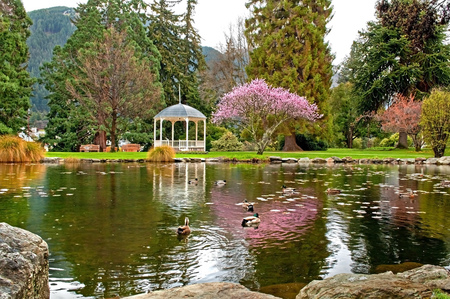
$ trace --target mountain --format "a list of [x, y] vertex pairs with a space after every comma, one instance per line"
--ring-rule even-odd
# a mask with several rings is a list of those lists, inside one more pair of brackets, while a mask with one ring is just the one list
[[[63, 7], [52, 7], [52, 8], [37, 10], [27, 13], [33, 22], [33, 24], [30, 28], [31, 34], [27, 41], [30, 55], [28, 69], [32, 77], [40, 78], [40, 67], [45, 62], [51, 61], [54, 47], [58, 45], [63, 47], [76, 28], [70, 20], [75, 17], [75, 12], [73, 8]], [[36, 83], [34, 87], [34, 95], [31, 99], [33, 113], [39, 112], [44, 113], [48, 112], [47, 100], [44, 98], [48, 93], [43, 86]]]

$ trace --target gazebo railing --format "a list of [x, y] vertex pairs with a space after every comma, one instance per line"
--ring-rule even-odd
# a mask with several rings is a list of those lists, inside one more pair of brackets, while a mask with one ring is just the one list
[[155, 147], [159, 147], [165, 145], [171, 146], [175, 149], [180, 151], [193, 150], [203, 150], [205, 145], [205, 144], [204, 140], [196, 140], [198, 141], [192, 140], [169, 140], [165, 139], [167, 140], [155, 140]]

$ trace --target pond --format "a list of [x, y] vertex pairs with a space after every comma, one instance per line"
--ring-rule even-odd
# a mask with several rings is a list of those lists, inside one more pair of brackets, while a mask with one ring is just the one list
[[[313, 280], [325, 278], [340, 273], [376, 273], [393, 264], [415, 263], [448, 266], [450, 261], [450, 190], [440, 182], [450, 179], [450, 166], [386, 165], [358, 165], [179, 163], [175, 164], [127, 163], [84, 163], [55, 165], [31, 164], [0, 164], [0, 220], [40, 235], [49, 244], [51, 299], [108, 298], [131, 295], [196, 283], [225, 281], [239, 283], [252, 290], [269, 293], [285, 298], [294, 298], [301, 287]], [[261, 224], [257, 227], [241, 227], [242, 217], [253, 215], [241, 206], [245, 199], [254, 203], [254, 211], [260, 214]], [[183, 224], [185, 217], [189, 217], [192, 233], [186, 238], [176, 237], [177, 227]], [[282, 194], [282, 185], [298, 189], [294, 194]], [[341, 193], [332, 195], [327, 193], [327, 188], [339, 188]], [[216, 186], [215, 180], [226, 180], [226, 186]], [[188, 184], [193, 178], [198, 178], [198, 184]]]

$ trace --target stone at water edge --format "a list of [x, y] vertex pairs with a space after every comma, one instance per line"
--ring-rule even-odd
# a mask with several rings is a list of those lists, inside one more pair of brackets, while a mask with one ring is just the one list
[[0, 298], [5, 299], [47, 299], [50, 297], [49, 284], [49, 268], [48, 259], [49, 253], [47, 243], [40, 237], [30, 232], [10, 225], [6, 223], [0, 223]]
[[214, 283], [203, 283], [190, 285], [183, 287], [172, 288], [172, 289], [156, 291], [148, 293], [124, 298], [125, 299], [169, 299], [190, 298], [213, 299], [237, 299], [235, 298], [244, 299], [281, 299], [281, 298], [266, 294], [251, 291], [239, 284], [222, 282], [218, 282]]

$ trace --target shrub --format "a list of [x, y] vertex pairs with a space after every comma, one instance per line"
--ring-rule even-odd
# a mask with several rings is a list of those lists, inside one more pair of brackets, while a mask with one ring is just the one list
[[212, 151], [241, 151], [243, 146], [241, 142], [239, 142], [238, 138], [229, 131], [222, 135], [222, 137], [215, 141], [212, 141]]
[[32, 142], [28, 142], [24, 140], [17, 136], [8, 135], [0, 136], [0, 162], [37, 162], [45, 157], [45, 151], [42, 146], [38, 143]]
[[154, 148], [153, 148], [149, 151], [147, 156], [147, 160], [151, 162], [171, 162], [173, 161], [176, 154], [174, 149], [172, 147], [168, 146], [162, 146]]

